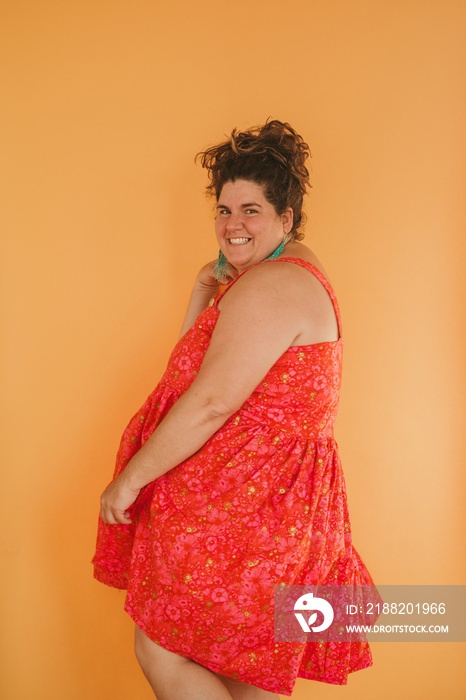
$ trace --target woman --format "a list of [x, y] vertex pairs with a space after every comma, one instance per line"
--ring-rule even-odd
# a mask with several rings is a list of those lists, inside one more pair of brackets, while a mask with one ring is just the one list
[[125, 608], [136, 624], [135, 649], [141, 667], [159, 700], [278, 698], [277, 692], [290, 696], [297, 677], [345, 685], [348, 673], [372, 665], [368, 643], [304, 644], [274, 642], [273, 613], [273, 584], [373, 584], [351, 542], [344, 481], [333, 433], [341, 380], [341, 323], [336, 299], [317, 256], [301, 242], [302, 203], [308, 182], [308, 146], [289, 125], [275, 120], [241, 133], [233, 130], [230, 139], [200, 154], [218, 204], [215, 227], [220, 259], [203, 267], [196, 280], [181, 334], [161, 381], [123, 434], [114, 479], [102, 495], [94, 576], [105, 584], [128, 589]]

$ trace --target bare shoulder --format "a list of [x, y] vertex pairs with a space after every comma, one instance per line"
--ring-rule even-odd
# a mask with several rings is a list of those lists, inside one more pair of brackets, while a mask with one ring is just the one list
[[298, 241], [293, 241], [288, 244], [285, 249], [283, 255], [291, 257], [295, 257], [310, 263], [315, 267], [330, 281], [325, 269], [316, 254], [306, 245]]
[[[219, 310], [234, 310], [247, 316], [253, 306], [256, 314], [266, 315], [272, 323], [279, 325], [287, 325], [291, 323], [296, 331], [295, 343], [304, 345], [328, 341], [338, 340], [338, 327], [333, 304], [327, 291], [319, 279], [308, 270], [297, 264], [279, 258], [272, 261], [266, 261], [247, 270], [232, 286], [220, 301]], [[311, 263], [328, 279], [324, 269], [315, 255], [305, 246], [299, 243], [291, 243], [284, 251], [284, 257], [295, 257]]]
[[[263, 298], [265, 303], [273, 303], [277, 296], [285, 303], [292, 300], [295, 304], [298, 296], [303, 295], [308, 302], [314, 295], [321, 296], [328, 296], [321, 283], [310, 271], [297, 264], [279, 258], [273, 261], [266, 261], [247, 270], [232, 286], [225, 298], [234, 298], [246, 296], [253, 293], [259, 298]], [[294, 257], [310, 263], [328, 279], [326, 272], [316, 255], [306, 246], [299, 242], [289, 242], [281, 257]]]
[[219, 308], [233, 302], [241, 303], [253, 297], [255, 302], [266, 306], [277, 304], [281, 306], [289, 304], [303, 289], [312, 277], [309, 272], [298, 265], [278, 259], [277, 260], [264, 262], [253, 267], [243, 273], [222, 298], [219, 304]]

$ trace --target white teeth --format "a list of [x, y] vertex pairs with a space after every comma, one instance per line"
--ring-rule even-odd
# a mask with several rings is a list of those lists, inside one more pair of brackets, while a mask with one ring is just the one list
[[232, 238], [228, 240], [232, 244], [242, 244], [246, 243], [251, 239], [247, 238]]

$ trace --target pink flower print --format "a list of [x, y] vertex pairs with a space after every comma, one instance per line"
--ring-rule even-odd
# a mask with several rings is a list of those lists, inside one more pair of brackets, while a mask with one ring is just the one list
[[211, 596], [211, 597], [214, 602], [225, 602], [228, 598], [228, 594], [225, 588], [217, 588], [212, 591]]
[[247, 523], [247, 527], [253, 528], [257, 528], [261, 525], [261, 521], [259, 516], [258, 513], [254, 513], [254, 515], [249, 519]]
[[208, 521], [217, 526], [221, 526], [228, 517], [228, 513], [224, 510], [220, 510], [219, 508], [213, 507], [207, 511], [207, 517]]
[[316, 451], [319, 456], [320, 457], [325, 459], [319, 459], [318, 463], [320, 464], [319, 469], [322, 470], [325, 468], [327, 460], [329, 455], [328, 452], [328, 448], [325, 442], [318, 442], [317, 445], [317, 449]]
[[106, 568], [110, 571], [114, 572], [118, 572], [122, 570], [123, 566], [122, 561], [118, 558], [110, 558], [106, 560]]
[[[155, 494], [154, 502], [155, 504], [154, 509], [159, 510], [166, 510], [167, 506], [171, 505], [169, 499], [168, 501], [167, 494], [160, 490]], [[159, 479], [163, 479], [164, 474], [161, 478], [160, 476]]]
[[145, 545], [146, 544], [138, 544], [133, 551], [135, 552], [137, 559], [137, 561], [142, 563], [142, 562], [146, 561], [147, 555], [147, 549]]
[[281, 553], [291, 552], [295, 548], [297, 540], [293, 537], [287, 537], [285, 538], [281, 538], [277, 544], [277, 550]]
[[217, 486], [219, 486], [222, 491], [223, 492], [227, 491], [228, 487], [227, 481], [223, 478], [219, 478], [217, 482]]
[[299, 482], [298, 483], [296, 487], [296, 493], [298, 497], [298, 498], [302, 499], [306, 498], [307, 492], [307, 486], [303, 481]]
[[192, 653], [192, 648], [191, 646], [186, 644], [182, 644], [181, 647], [181, 651], [184, 651], [189, 658]]
[[181, 556], [185, 555], [191, 551], [194, 543], [197, 539], [195, 535], [191, 534], [181, 533], [178, 537], [173, 549], [176, 554]]
[[316, 377], [313, 383], [313, 387], [318, 391], [322, 390], [327, 386], [328, 382], [327, 378], [325, 375], [321, 375], [317, 377]]
[[180, 616], [180, 612], [178, 608], [174, 606], [169, 604], [166, 608], [166, 613], [169, 618], [175, 621], [179, 620]]
[[[234, 628], [230, 626], [224, 626], [223, 628], [222, 626], [222, 631], [221, 638], [222, 636], [222, 641], [227, 640], [229, 640], [234, 636], [235, 632]], [[234, 610], [234, 606], [229, 606], [229, 609]]]
[[157, 573], [157, 577], [160, 584], [165, 585], [172, 585], [173, 579], [171, 575], [170, 568], [161, 560]]
[[320, 552], [323, 546], [324, 540], [323, 534], [320, 532], [316, 532], [318, 533], [312, 533], [311, 540], [311, 551], [314, 552]]
[[244, 623], [245, 618], [244, 613], [240, 608], [239, 610], [236, 606], [234, 607], [232, 606], [228, 608], [228, 615], [229, 621], [233, 624], [240, 624]]
[[245, 569], [243, 573], [243, 578], [252, 582], [257, 583], [261, 578], [261, 574], [262, 574], [260, 565], [252, 566], [251, 564], [250, 568]]
[[158, 540], [154, 540], [152, 544], [152, 550], [155, 557], [158, 558], [161, 556], [162, 552], [162, 547], [159, 541]]
[[265, 566], [259, 565], [245, 570], [244, 575], [244, 581], [252, 584], [253, 587], [260, 586], [266, 586], [270, 584], [270, 576]]
[[275, 566], [273, 571], [276, 576], [280, 578], [281, 577], [285, 575], [287, 567], [287, 564], [284, 562], [278, 562]]
[[220, 545], [221, 549], [225, 544], [226, 538], [222, 535], [218, 536], [209, 536], [206, 540], [206, 549], [210, 552], [215, 552]]
[[253, 437], [247, 444], [245, 448], [250, 456], [254, 455], [255, 453], [259, 456], [266, 455], [269, 451], [269, 445], [268, 440], [260, 439]]
[[199, 479], [194, 477], [195, 478], [192, 478], [187, 481], [187, 485], [190, 490], [194, 492], [200, 492], [204, 490], [204, 486], [203, 482]]
[[251, 595], [252, 596], [257, 592], [256, 588], [253, 582], [252, 581], [245, 578], [243, 578], [242, 584], [242, 588], [246, 593]]
[[238, 602], [241, 607], [245, 607], [250, 606], [253, 601], [251, 597], [247, 595], [241, 593], [238, 597]]
[[178, 362], [178, 366], [180, 370], [185, 371], [189, 371], [191, 368], [191, 360], [189, 356], [188, 355], [184, 355], [179, 358]]
[[226, 490], [233, 489], [242, 485], [243, 481], [242, 473], [239, 468], [231, 468], [229, 469], [225, 469], [221, 471], [222, 476], [218, 484]]
[[268, 387], [268, 391], [272, 396], [283, 395], [289, 392], [289, 388], [288, 384], [284, 383], [282, 384], [269, 384]]
[[342, 533], [337, 530], [331, 532], [327, 535], [326, 542], [327, 546], [333, 551], [344, 550], [344, 537]]
[[283, 421], [285, 417], [285, 412], [280, 408], [271, 408], [266, 411], [268, 417], [272, 420], [277, 423], [279, 423]]

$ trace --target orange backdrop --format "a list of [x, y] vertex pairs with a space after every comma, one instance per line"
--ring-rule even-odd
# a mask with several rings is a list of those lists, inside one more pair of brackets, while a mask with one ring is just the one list
[[[132, 623], [122, 610], [124, 595], [94, 582], [91, 568], [100, 493], [110, 479], [121, 431], [160, 377], [179, 330], [192, 282], [199, 266], [216, 255], [211, 208], [204, 197], [205, 175], [192, 156], [236, 126], [245, 127], [272, 117], [289, 121], [310, 143], [313, 156], [306, 239], [326, 266], [341, 303], [346, 341], [344, 382], [337, 434], [346, 474], [355, 543], [378, 584], [465, 584], [464, 529], [464, 450], [461, 418], [464, 404], [464, 306], [466, 6], [462, 0], [288, 0], [218, 1], [81, 0], [77, 2], [4, 0], [0, 24], [1, 80], [1, 222], [4, 313], [2, 403], [2, 649], [4, 700], [111, 700], [153, 697], [132, 655]], [[464, 644], [373, 644], [374, 666], [351, 677], [345, 689], [299, 680], [293, 698], [404, 699], [464, 698]]]

